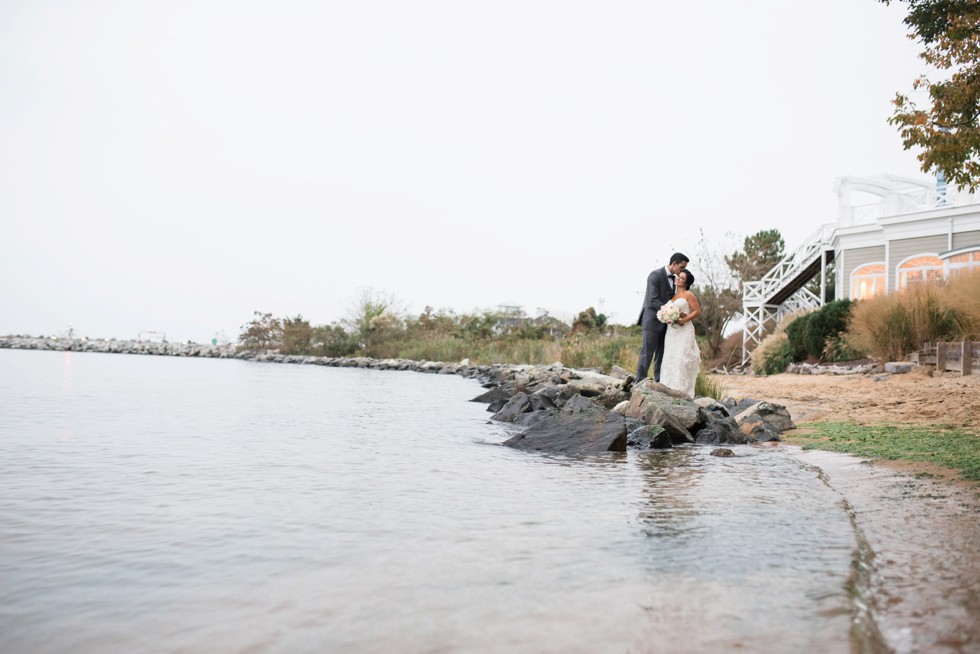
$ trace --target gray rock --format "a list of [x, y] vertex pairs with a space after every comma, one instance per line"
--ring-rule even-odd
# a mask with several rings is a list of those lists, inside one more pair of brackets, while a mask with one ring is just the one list
[[775, 430], [781, 432], [796, 428], [788, 411], [785, 406], [774, 403], [763, 401], [756, 404], [742, 411], [735, 416], [735, 420], [740, 424], [751, 415], [756, 414]]
[[886, 373], [899, 374], [903, 374], [911, 372], [915, 366], [915, 364], [911, 362], [889, 362], [884, 364], [884, 370]]
[[505, 441], [504, 445], [525, 450], [578, 455], [626, 451], [628, 429], [635, 424], [620, 414], [609, 412], [591, 400], [580, 395], [572, 398], [558, 411], [554, 411], [536, 422], [524, 432]]
[[610, 372], [610, 376], [615, 378], [624, 380], [631, 375], [631, 373], [617, 365], [613, 365]]
[[471, 402], [488, 403], [494, 403], [503, 400], [505, 404], [514, 394], [505, 389], [500, 387], [495, 387], [472, 399]]
[[609, 410], [611, 411], [624, 414], [629, 405], [629, 400], [624, 400]]
[[730, 407], [709, 397], [699, 397], [694, 400], [695, 405], [696, 404], [709, 414], [722, 418], [731, 416]]
[[645, 425], [629, 432], [627, 439], [628, 447], [638, 449], [668, 449], [673, 447], [671, 437], [664, 428], [658, 425]]
[[501, 422], [514, 422], [521, 414], [530, 412], [534, 409], [527, 394], [522, 392], [515, 395], [496, 413], [490, 419]]
[[711, 456], [726, 457], [734, 457], [735, 455], [733, 451], [727, 448], [718, 448], [709, 453]]
[[737, 444], [743, 444], [747, 442], [747, 438], [740, 429], [739, 426], [733, 418], [727, 417], [712, 420], [703, 428], [696, 433], [694, 439], [697, 444], [722, 444], [726, 443]]
[[751, 442], [762, 442], [781, 441], [780, 434], [787, 430], [796, 428], [789, 413], [784, 406], [768, 402], [759, 402], [736, 415], [735, 419], [743, 435]]
[[689, 430], [702, 421], [703, 417], [699, 406], [687, 399], [685, 395], [651, 380], [647, 379], [634, 386], [630, 398], [630, 402], [625, 413], [627, 416], [639, 419], [650, 424], [660, 424], [667, 427], [663, 419], [659, 417], [660, 412], [670, 417], [672, 423], [685, 430]]

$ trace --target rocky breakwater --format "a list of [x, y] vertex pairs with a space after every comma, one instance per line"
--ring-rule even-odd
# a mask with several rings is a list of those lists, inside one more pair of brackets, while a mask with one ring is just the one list
[[727, 398], [720, 402], [703, 396], [692, 400], [679, 392], [648, 379], [633, 386], [629, 377], [620, 378], [591, 371], [569, 369], [555, 363], [551, 366], [503, 367], [482, 375], [488, 391], [472, 400], [488, 403], [494, 421], [505, 424], [516, 433], [502, 444], [520, 449], [573, 455], [624, 452], [630, 449], [664, 449], [686, 444], [717, 445], [779, 441], [781, 432], [796, 427], [784, 406], [762, 401]]
[[233, 358], [237, 355], [235, 344], [202, 344], [187, 342], [183, 343], [140, 340], [75, 338], [10, 336], [2, 336], [0, 340], [0, 348], [38, 350], [71, 351], [194, 357]]

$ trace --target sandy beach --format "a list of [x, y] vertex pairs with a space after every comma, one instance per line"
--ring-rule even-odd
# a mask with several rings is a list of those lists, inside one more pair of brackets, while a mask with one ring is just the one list
[[[843, 503], [851, 513], [857, 532], [870, 550], [866, 580], [874, 621], [892, 652], [980, 652], [980, 483], [962, 480], [956, 472], [919, 463], [868, 461], [853, 456], [795, 448], [791, 432], [786, 433], [784, 447], [803, 462], [818, 468], [829, 486], [841, 494]], [[817, 421], [852, 421], [859, 424], [944, 425], [980, 435], [980, 377], [949, 374], [936, 376], [924, 368], [909, 373], [884, 377], [869, 375], [836, 375], [714, 376], [732, 397], [764, 399], [786, 405], [800, 430]], [[858, 642], [854, 651], [865, 651]]]

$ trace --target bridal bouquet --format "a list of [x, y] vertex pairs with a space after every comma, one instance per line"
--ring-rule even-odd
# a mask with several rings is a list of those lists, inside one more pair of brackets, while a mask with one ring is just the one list
[[672, 301], [668, 301], [657, 311], [657, 319], [661, 322], [670, 325], [677, 323], [681, 316], [681, 311]]

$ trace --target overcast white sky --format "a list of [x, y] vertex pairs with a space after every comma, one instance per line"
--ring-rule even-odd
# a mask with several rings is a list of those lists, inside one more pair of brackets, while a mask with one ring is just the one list
[[677, 249], [695, 251], [699, 229], [715, 238], [778, 227], [792, 249], [823, 223], [836, 221], [835, 177], [888, 172], [921, 178], [913, 152], [903, 152], [896, 129], [886, 123], [895, 91], [907, 91], [923, 67], [902, 23], [904, 5], [867, 0], [700, 2], [525, 0], [367, 1], [3, 0], [0, 14], [0, 334], [62, 334], [71, 320], [80, 336], [134, 338], [140, 330], [166, 331], [169, 340], [208, 340], [219, 331], [233, 339], [255, 309], [325, 323], [343, 318], [361, 287], [396, 295], [413, 314], [429, 305], [466, 312], [508, 302], [567, 315], [592, 305], [628, 325], [639, 311], [646, 275]]

